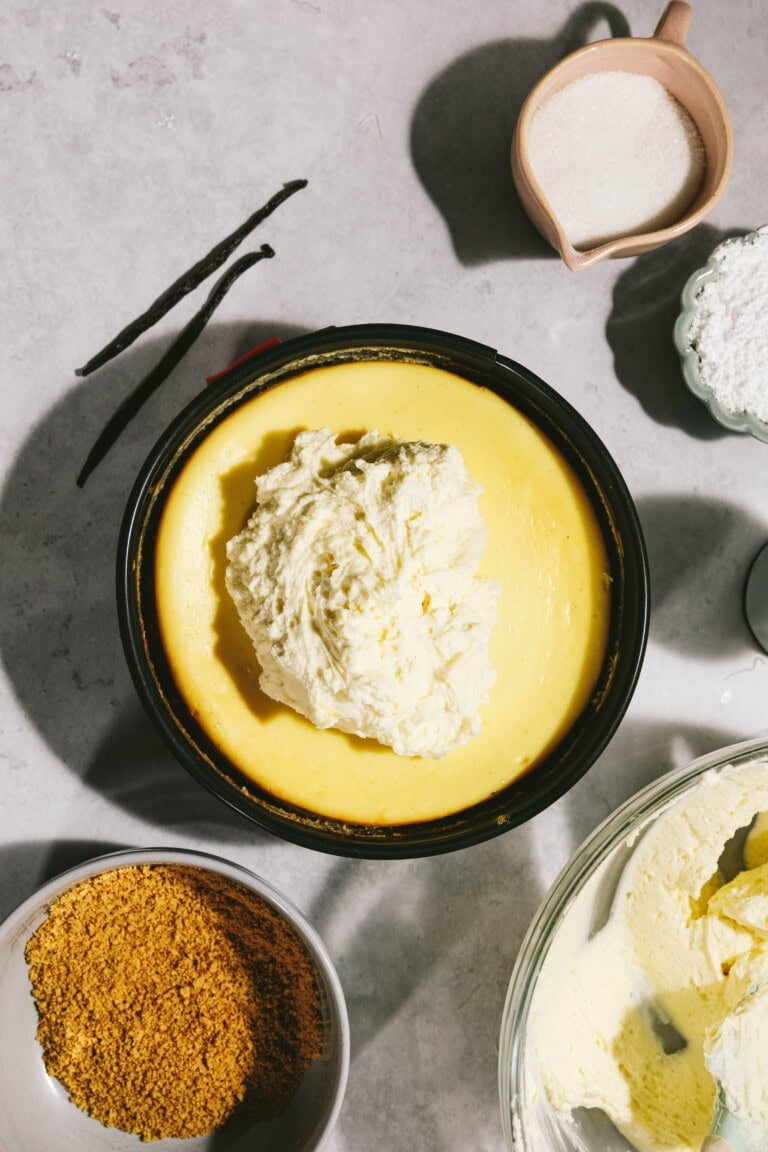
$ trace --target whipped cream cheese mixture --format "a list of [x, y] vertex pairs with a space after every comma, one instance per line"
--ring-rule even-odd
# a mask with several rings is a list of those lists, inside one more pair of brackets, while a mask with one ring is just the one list
[[288, 460], [256, 478], [257, 506], [245, 529], [228, 543], [226, 584], [254, 647], [261, 670], [260, 685], [264, 693], [296, 710], [316, 725], [374, 739], [407, 756], [442, 757], [474, 736], [481, 727], [480, 711], [496, 678], [487, 650], [496, 615], [498, 584], [476, 575], [487, 537], [478, 506], [479, 486], [469, 478], [460, 452], [454, 446], [402, 441], [370, 430], [355, 443], [338, 443], [332, 430], [300, 432]]
[[[605, 878], [615, 874], [610, 858], [568, 910], [543, 967], [532, 1006], [533, 1033], [539, 1079], [553, 1107], [568, 1117], [578, 1108], [601, 1109], [639, 1152], [698, 1152], [715, 1116], [716, 1082], [706, 1065], [705, 1052], [724, 1022], [754, 989], [768, 982], [768, 847], [762, 819], [753, 825], [743, 848], [739, 845], [756, 814], [768, 810], [768, 761], [759, 761], [745, 769], [708, 773], [692, 793], [672, 806], [622, 849], [627, 855], [605, 923], [596, 915]], [[736, 852], [736, 875], [726, 860]], [[722, 1050], [734, 1021], [719, 1045]]]
[[[768, 1035], [768, 984], [757, 984], [708, 1038], [705, 1044], [705, 1059], [707, 1067], [721, 1088], [729, 1116], [736, 1121], [739, 1146], [745, 1152], [763, 1152], [768, 1144], [768, 1080], [765, 1075], [766, 1057], [766, 1039]], [[764, 929], [766, 922], [764, 907], [761, 918]], [[761, 903], [765, 904], [767, 897], [763, 894]]]

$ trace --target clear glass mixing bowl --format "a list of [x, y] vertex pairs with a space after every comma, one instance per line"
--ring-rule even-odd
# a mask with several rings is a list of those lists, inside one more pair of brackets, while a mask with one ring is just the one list
[[727, 767], [742, 771], [768, 755], [768, 738], [761, 737], [716, 750], [662, 776], [625, 802], [586, 839], [556, 879], [536, 914], [523, 941], [511, 977], [501, 1023], [498, 1076], [502, 1123], [507, 1147], [514, 1152], [633, 1152], [633, 1148], [601, 1111], [579, 1109], [572, 1118], [564, 1118], [551, 1106], [537, 1076], [530, 1024], [538, 977], [555, 937], [576, 898], [590, 885], [594, 887], [593, 921], [606, 915], [622, 870], [631, 853], [634, 836], [672, 804], [696, 789], [703, 775]]

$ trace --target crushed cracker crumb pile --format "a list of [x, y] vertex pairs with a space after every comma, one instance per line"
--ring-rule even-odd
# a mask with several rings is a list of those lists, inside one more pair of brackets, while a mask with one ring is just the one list
[[63, 1084], [75, 1104], [105, 1125], [136, 1134], [144, 1141], [205, 1135], [219, 1127], [235, 1113], [245, 1109], [256, 1119], [266, 1119], [284, 1112], [308, 1065], [322, 1053], [323, 1029], [319, 995], [312, 962], [302, 941], [284, 918], [253, 892], [221, 875], [185, 865], [147, 865], [116, 868], [84, 881], [57, 898], [25, 949], [39, 1018], [37, 1036], [43, 1049], [46, 1070]]

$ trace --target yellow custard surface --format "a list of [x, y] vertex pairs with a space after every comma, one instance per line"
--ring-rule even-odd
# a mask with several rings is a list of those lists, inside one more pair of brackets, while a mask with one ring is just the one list
[[[438, 367], [396, 361], [361, 361], [314, 368], [278, 383], [245, 402], [215, 427], [194, 451], [173, 484], [161, 517], [155, 552], [156, 604], [164, 648], [177, 686], [198, 723], [239, 770], [274, 795], [323, 816], [352, 823], [394, 825], [437, 818], [478, 803], [530, 770], [563, 737], [589, 700], [604, 660], [610, 612], [610, 578], [603, 536], [584, 489], [562, 456], [534, 424], [497, 394]], [[489, 537], [480, 573], [501, 583], [497, 622], [491, 637], [490, 657], [498, 676], [478, 736], [440, 760], [400, 756], [384, 746], [330, 729], [322, 730], [259, 691], [257, 660], [225, 587], [226, 542], [243, 528], [255, 503], [254, 477], [284, 460], [298, 431], [326, 427], [349, 439], [372, 429], [404, 439], [457, 445], [471, 477], [483, 487], [479, 505]]]

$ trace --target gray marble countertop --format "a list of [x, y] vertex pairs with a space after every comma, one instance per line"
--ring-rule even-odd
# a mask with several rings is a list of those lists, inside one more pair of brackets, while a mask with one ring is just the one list
[[[0, 232], [4, 289], [0, 520], [0, 761], [0, 917], [64, 866], [116, 846], [197, 846], [245, 865], [291, 896], [325, 938], [347, 994], [353, 1042], [349, 1092], [328, 1149], [502, 1150], [496, 1083], [498, 1030], [509, 975], [523, 934], [547, 887], [582, 837], [637, 788], [697, 754], [768, 731], [768, 659], [752, 640], [742, 614], [742, 589], [751, 559], [768, 538], [768, 445], [720, 429], [684, 387], [670, 336], [683, 283], [722, 237], [767, 222], [768, 134], [765, 70], [768, 18], [760, 0], [696, 2], [687, 46], [717, 78], [732, 117], [736, 158], [728, 191], [707, 222], [664, 250], [575, 274], [566, 269], [524, 219], [509, 176], [508, 152], [516, 111], [533, 82], [568, 49], [608, 31], [650, 35], [662, 10], [644, 2], [469, 5], [442, 1], [266, 0], [115, 5], [14, 0], [0, 14], [0, 137], [4, 162]], [[634, 495], [648, 544], [653, 593], [649, 647], [638, 689], [614, 740], [582, 781], [548, 811], [491, 842], [439, 858], [394, 862], [342, 860], [281, 842], [234, 815], [200, 788], [164, 750], [129, 681], [116, 626], [113, 567], [118, 523], [134, 476], [161, 431], [211, 374], [263, 339], [367, 320], [411, 323], [452, 331], [487, 344], [536, 372], [580, 410], [608, 446]], [[105, 420], [203, 300], [199, 289], [115, 362], [83, 381], [73, 371], [288, 179], [310, 184], [253, 236], [278, 253], [236, 284], [201, 339], [80, 491], [74, 477]]]

